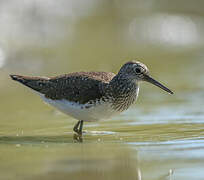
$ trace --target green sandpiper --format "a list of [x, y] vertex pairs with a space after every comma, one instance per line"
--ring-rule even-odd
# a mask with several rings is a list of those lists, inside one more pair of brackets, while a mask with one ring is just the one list
[[37, 92], [45, 102], [53, 106], [64, 113], [73, 117], [79, 121], [76, 124], [73, 129], [77, 134], [82, 135], [83, 121], [97, 121], [103, 119], [107, 119], [124, 111], [128, 109], [136, 100], [138, 96], [139, 90], [139, 85], [141, 81], [146, 81], [151, 83], [157, 86], [171, 94], [174, 94], [171, 90], [152, 78], [149, 73], [147, 66], [138, 61], [131, 61], [126, 63], [122, 66], [117, 74], [110, 72], [76, 72], [54, 77], [33, 77], [18, 75], [10, 75], [12, 79], [17, 81]]

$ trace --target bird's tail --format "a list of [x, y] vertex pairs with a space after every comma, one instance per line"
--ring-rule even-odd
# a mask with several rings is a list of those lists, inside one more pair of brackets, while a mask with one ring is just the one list
[[33, 77], [18, 75], [10, 75], [10, 76], [13, 80], [17, 81], [30, 88], [36, 91], [44, 94], [49, 85], [49, 78], [39, 77]]

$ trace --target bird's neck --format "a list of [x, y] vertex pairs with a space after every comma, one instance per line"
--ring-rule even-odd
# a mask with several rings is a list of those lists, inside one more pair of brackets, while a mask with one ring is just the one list
[[116, 75], [111, 81], [109, 84], [113, 98], [113, 107], [118, 110], [121, 111], [126, 110], [137, 98], [139, 91], [139, 86], [138, 81], [132, 79], [124, 76]]

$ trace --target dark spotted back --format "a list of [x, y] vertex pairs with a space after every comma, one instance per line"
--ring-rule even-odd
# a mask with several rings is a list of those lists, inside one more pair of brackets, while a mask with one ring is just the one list
[[101, 83], [106, 83], [110, 82], [115, 75], [114, 73], [108, 72], [75, 72], [77, 73], [72, 73], [54, 77], [50, 78], [36, 77], [30, 77], [15, 75], [11, 75], [12, 78], [33, 89], [45, 95], [45, 97], [49, 98], [53, 100], [57, 100], [66, 99], [73, 102], [78, 102], [82, 104], [84, 104], [92, 100], [100, 99], [104, 94], [100, 87]]

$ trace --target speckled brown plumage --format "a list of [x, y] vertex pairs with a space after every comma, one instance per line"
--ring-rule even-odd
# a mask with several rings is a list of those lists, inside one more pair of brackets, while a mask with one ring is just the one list
[[73, 102], [79, 102], [80, 104], [84, 104], [90, 101], [95, 101], [96, 99], [100, 99], [103, 95], [104, 97], [104, 93], [101, 88], [101, 87], [111, 81], [115, 74], [110, 72], [75, 72], [77, 73], [72, 73], [58, 76], [49, 78], [45, 77], [32, 77], [16, 75], [11, 75], [12, 79], [16, 80], [36, 91], [37, 91], [45, 95], [45, 97], [54, 100], [66, 99]]
[[57, 100], [67, 100], [70, 102], [75, 102], [81, 104], [86, 104], [86, 107], [93, 107], [93, 105], [99, 104], [102, 102], [109, 102], [113, 110], [119, 111], [123, 111], [127, 109], [137, 98], [139, 91], [139, 81], [147, 81], [161, 88], [171, 94], [173, 94], [173, 92], [149, 76], [149, 71], [147, 67], [143, 64], [137, 61], [131, 61], [124, 64], [116, 75], [110, 72], [77, 72], [49, 78], [45, 77], [31, 77], [16, 75], [11, 75], [12, 79], [17, 81], [44, 95], [46, 99]]

